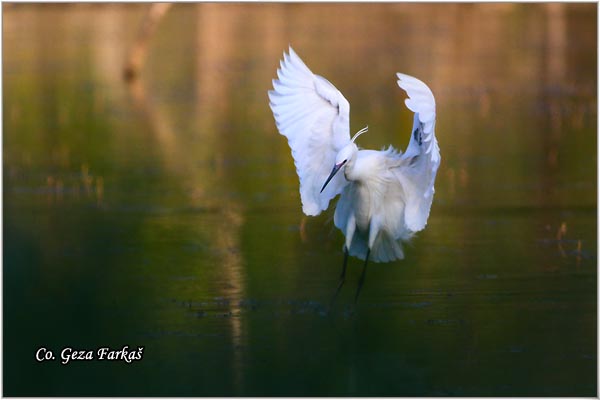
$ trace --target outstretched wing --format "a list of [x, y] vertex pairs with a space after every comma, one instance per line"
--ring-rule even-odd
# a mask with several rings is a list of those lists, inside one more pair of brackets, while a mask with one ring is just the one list
[[312, 73], [290, 46], [288, 54], [284, 53], [284, 57], [277, 72], [279, 78], [273, 81], [274, 90], [269, 91], [270, 104], [279, 132], [287, 137], [300, 181], [300, 191], [304, 214], [317, 216], [322, 210], [327, 209], [330, 200], [342, 191], [347, 182], [342, 174], [337, 174], [320, 194], [320, 191], [334, 165], [337, 152], [350, 141], [349, 126], [349, 103], [337, 89], [324, 78]]
[[406, 198], [405, 213], [405, 224], [411, 231], [416, 232], [424, 228], [427, 222], [433, 198], [435, 177], [441, 160], [439, 147], [435, 135], [435, 123], [436, 113], [434, 96], [426, 84], [415, 78], [398, 72], [398, 85], [405, 90], [408, 96], [405, 103], [408, 108], [415, 113], [413, 126], [409, 144], [405, 152], [402, 156], [403, 161], [396, 174], [403, 186]]

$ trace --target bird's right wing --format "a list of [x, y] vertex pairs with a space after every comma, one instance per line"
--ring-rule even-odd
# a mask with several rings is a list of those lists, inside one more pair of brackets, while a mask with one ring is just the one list
[[405, 224], [411, 231], [416, 232], [422, 230], [426, 225], [433, 199], [435, 178], [441, 160], [439, 147], [435, 135], [436, 108], [434, 96], [428, 86], [420, 80], [404, 74], [398, 73], [398, 85], [405, 90], [409, 98], [405, 102], [406, 106], [414, 113], [414, 121], [409, 144], [402, 156], [403, 161], [396, 175], [401, 182], [406, 196], [405, 215]]
[[347, 182], [343, 174], [337, 174], [321, 193], [320, 191], [334, 165], [337, 152], [350, 141], [349, 126], [349, 103], [337, 89], [324, 78], [312, 73], [290, 46], [288, 54], [284, 53], [284, 57], [277, 72], [279, 78], [273, 81], [274, 90], [269, 91], [270, 104], [279, 132], [287, 137], [300, 181], [300, 191], [304, 214], [317, 215], [323, 210], [327, 209], [330, 200], [342, 191]]

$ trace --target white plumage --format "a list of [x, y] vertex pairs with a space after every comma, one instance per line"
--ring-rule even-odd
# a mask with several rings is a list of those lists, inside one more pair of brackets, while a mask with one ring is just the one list
[[281, 67], [277, 72], [279, 80], [273, 80], [274, 90], [269, 92], [272, 110], [279, 130], [288, 140], [300, 180], [300, 190], [303, 210], [306, 215], [317, 215], [328, 207], [329, 201], [338, 194], [347, 183], [342, 175], [335, 178], [321, 194], [319, 192], [329, 173], [338, 151], [350, 141], [349, 128], [349, 103], [337, 89], [324, 78], [314, 75], [290, 47], [289, 55], [284, 53], [284, 58], [281, 62]]
[[435, 100], [431, 91], [423, 82], [413, 77], [398, 73], [398, 84], [409, 95], [405, 105], [415, 113], [413, 127], [407, 149], [403, 154], [391, 147], [383, 151], [359, 150], [354, 141], [364, 130], [351, 139], [349, 128], [349, 103], [337, 89], [324, 78], [313, 74], [290, 46], [289, 54], [285, 54], [277, 73], [279, 78], [273, 81], [274, 90], [269, 91], [270, 104], [279, 132], [288, 139], [300, 181], [300, 192], [304, 214], [317, 215], [327, 208], [330, 200], [340, 194], [334, 217], [334, 223], [345, 235], [345, 248], [350, 255], [377, 262], [386, 262], [404, 258], [401, 243], [425, 227], [433, 199], [435, 178], [440, 161], [440, 154], [434, 130], [436, 113]]

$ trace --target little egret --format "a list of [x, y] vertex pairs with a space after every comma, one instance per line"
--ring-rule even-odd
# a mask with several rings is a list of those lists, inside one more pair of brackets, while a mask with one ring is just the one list
[[328, 208], [330, 200], [340, 194], [334, 216], [334, 224], [345, 234], [344, 257], [340, 280], [334, 299], [344, 283], [348, 254], [365, 260], [355, 297], [356, 302], [364, 281], [368, 261], [387, 262], [404, 258], [402, 244], [425, 227], [433, 199], [435, 178], [441, 159], [435, 133], [435, 99], [428, 86], [416, 78], [398, 72], [397, 84], [409, 95], [404, 104], [415, 114], [409, 144], [404, 154], [391, 146], [380, 151], [359, 149], [355, 142], [368, 128], [361, 129], [351, 139], [349, 127], [349, 102], [326, 78], [313, 74], [290, 46], [288, 54], [284, 53], [277, 73], [278, 79], [273, 80], [274, 90], [269, 91], [270, 104], [279, 132], [288, 139], [299, 178], [302, 208], [305, 215], [314, 216]]

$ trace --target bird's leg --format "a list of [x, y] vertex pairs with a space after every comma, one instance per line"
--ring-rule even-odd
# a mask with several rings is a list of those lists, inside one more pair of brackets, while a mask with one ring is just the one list
[[355, 303], [356, 305], [361, 290], [364, 283], [366, 272], [369, 257], [370, 253], [370, 248], [368, 248], [362, 273], [361, 274], [358, 285], [357, 291], [355, 297]]
[[380, 220], [377, 216], [371, 218], [369, 225], [369, 238], [365, 260], [363, 268], [359, 281], [357, 291], [355, 297], [355, 304], [356, 304], [361, 290], [364, 283], [368, 262], [371, 250], [375, 244], [376, 241], [379, 236], [380, 230], [381, 225]]
[[340, 277], [340, 286], [345, 280], [346, 269], [348, 257], [349, 254], [348, 249], [345, 245], [344, 248], [344, 253], [343, 266], [342, 271]]
[[340, 277], [339, 283], [335, 293], [332, 299], [331, 298], [329, 309], [333, 306], [334, 302], [338, 295], [345, 281], [345, 276], [348, 257], [348, 249], [345, 245], [344, 248], [344, 255], [342, 271]]

